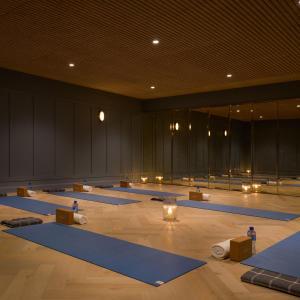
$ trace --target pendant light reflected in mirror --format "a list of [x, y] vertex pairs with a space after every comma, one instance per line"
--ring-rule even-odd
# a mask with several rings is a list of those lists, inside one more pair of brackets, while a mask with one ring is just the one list
[[100, 122], [104, 122], [105, 118], [105, 114], [103, 110], [100, 110], [99, 113], [98, 117], [100, 121]]

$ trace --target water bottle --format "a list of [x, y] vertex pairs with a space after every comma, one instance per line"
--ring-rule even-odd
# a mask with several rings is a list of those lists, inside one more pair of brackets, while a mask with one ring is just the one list
[[73, 212], [78, 213], [79, 210], [78, 203], [76, 200], [73, 202], [72, 208]]
[[196, 188], [196, 192], [200, 193], [200, 186], [197, 186]]
[[252, 242], [252, 254], [256, 254], [256, 232], [253, 226], [250, 226], [248, 231], [247, 232], [247, 236], [251, 238]]

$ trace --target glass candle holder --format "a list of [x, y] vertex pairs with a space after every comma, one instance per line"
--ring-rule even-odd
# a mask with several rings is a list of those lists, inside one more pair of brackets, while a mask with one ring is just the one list
[[176, 221], [177, 219], [177, 207], [176, 198], [168, 198], [163, 201], [163, 220], [168, 221]]
[[247, 193], [245, 194], [251, 193], [251, 185], [247, 184], [243, 184], [242, 187], [242, 188], [243, 193]]

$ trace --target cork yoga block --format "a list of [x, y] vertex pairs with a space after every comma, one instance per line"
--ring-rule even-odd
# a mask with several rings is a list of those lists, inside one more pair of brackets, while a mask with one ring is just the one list
[[129, 188], [130, 188], [130, 182], [128, 181], [120, 181], [120, 187]]
[[56, 209], [56, 222], [59, 223], [67, 225], [71, 225], [74, 224], [74, 212], [71, 210], [61, 208], [57, 208], [59, 209]]
[[242, 236], [231, 240], [230, 243], [230, 258], [231, 260], [239, 262], [252, 256], [252, 242], [251, 238]]
[[84, 184], [74, 183], [73, 186], [73, 191], [76, 192], [84, 192], [83, 185]]
[[203, 193], [199, 192], [195, 192], [191, 191], [189, 193], [189, 200], [203, 201]]
[[17, 196], [24, 197], [28, 197], [30, 196], [26, 187], [20, 187], [18, 188], [17, 189]]

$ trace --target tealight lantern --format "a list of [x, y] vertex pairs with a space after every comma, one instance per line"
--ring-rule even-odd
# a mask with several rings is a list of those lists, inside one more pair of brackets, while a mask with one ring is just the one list
[[163, 220], [168, 221], [176, 221], [177, 217], [177, 207], [176, 198], [165, 198], [163, 202]]
[[261, 185], [256, 183], [254, 184], [252, 184], [252, 188], [254, 192], [259, 192]]
[[157, 176], [155, 177], [158, 182], [161, 183], [163, 179], [163, 176]]
[[248, 169], [246, 171], [248, 175], [252, 172], [250, 171], [252, 170]]
[[142, 184], [143, 183], [147, 183], [148, 179], [148, 177], [141, 177]]
[[242, 187], [243, 194], [244, 193], [251, 193], [251, 185], [247, 184], [243, 184]]

